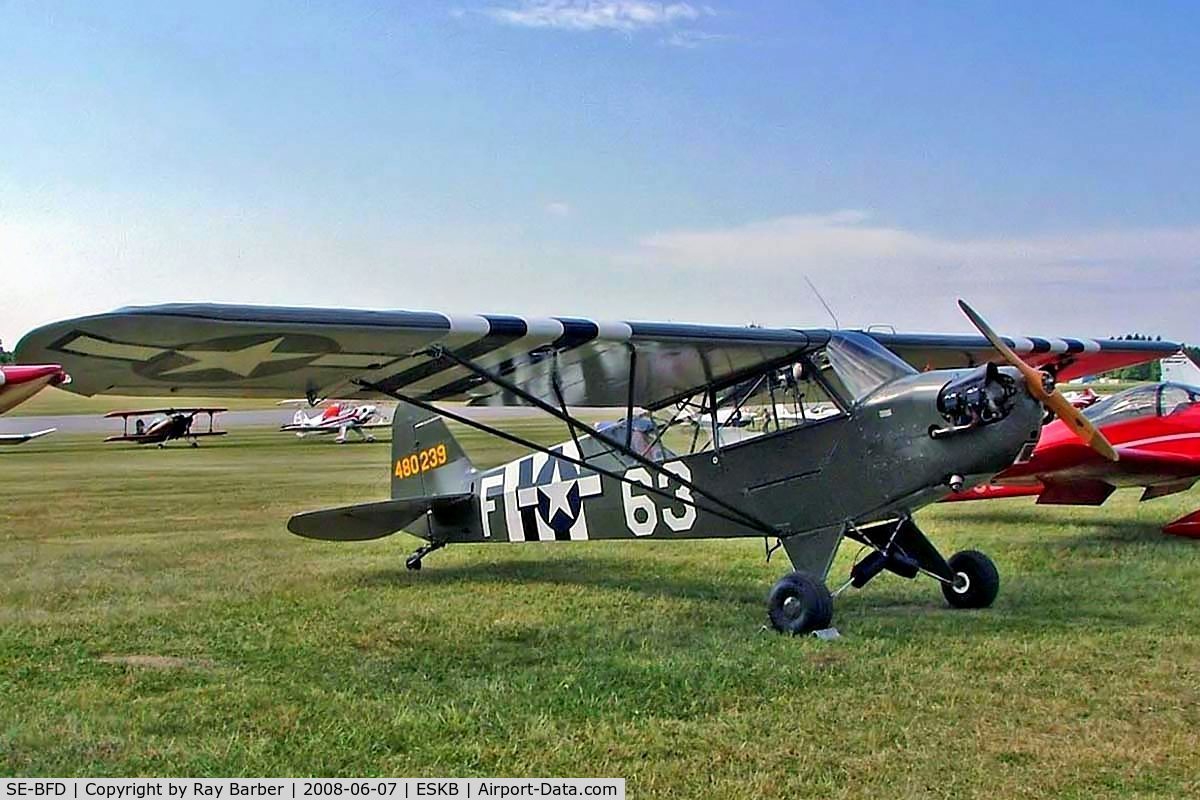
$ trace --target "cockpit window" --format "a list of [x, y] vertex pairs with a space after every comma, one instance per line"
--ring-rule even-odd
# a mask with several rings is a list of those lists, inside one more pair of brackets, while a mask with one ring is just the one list
[[1158, 385], [1149, 385], [1129, 389], [1097, 403], [1081, 412], [1093, 423], [1098, 426], [1144, 417], [1154, 416], [1158, 414]]
[[671, 459], [675, 456], [662, 444], [658, 429], [653, 420], [646, 416], [635, 416], [632, 420], [632, 431], [628, 430], [630, 422], [626, 420], [599, 425], [598, 430], [601, 437], [624, 446], [628, 435], [629, 446], [632, 451], [643, 457], [655, 462], [660, 462]]
[[1200, 389], [1180, 384], [1163, 384], [1159, 397], [1159, 412], [1160, 416], [1166, 416], [1187, 408], [1200, 402]]
[[868, 336], [853, 332], [838, 332], [833, 335], [825, 351], [830, 366], [851, 400], [858, 402], [887, 382], [917, 373], [914, 368]]

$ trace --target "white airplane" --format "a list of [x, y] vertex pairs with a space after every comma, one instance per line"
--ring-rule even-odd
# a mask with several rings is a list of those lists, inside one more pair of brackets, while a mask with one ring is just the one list
[[[366, 442], [376, 441], [365, 429], [387, 427], [391, 424], [380, 412], [378, 406], [371, 404], [356, 404], [351, 402], [336, 400], [323, 400], [311, 405], [316, 406], [325, 406], [322, 412], [311, 417], [307, 416], [302, 409], [297, 411], [292, 423], [280, 427], [282, 431], [295, 432], [299, 438], [336, 433], [335, 442], [339, 444], [347, 443], [347, 433], [353, 432]], [[280, 404], [303, 403], [308, 406], [308, 401], [284, 401]]]
[[1176, 354], [1160, 360], [1162, 382], [1180, 383], [1195, 386], [1200, 386], [1200, 368], [1185, 352], [1181, 351]]
[[[56, 364], [44, 365], [6, 365], [0, 368], [0, 414], [5, 412], [31, 397], [47, 385], [59, 386], [68, 383], [70, 379], [62, 367]], [[11, 434], [0, 434], [0, 445], [11, 445], [20, 444], [53, 433], [56, 429], [50, 428], [34, 432]]]

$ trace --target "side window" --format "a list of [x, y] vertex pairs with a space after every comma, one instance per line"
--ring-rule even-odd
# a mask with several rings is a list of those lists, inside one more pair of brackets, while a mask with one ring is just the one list
[[1181, 386], [1167, 385], [1161, 389], [1159, 405], [1159, 416], [1167, 416], [1187, 408], [1197, 401], [1195, 394]]

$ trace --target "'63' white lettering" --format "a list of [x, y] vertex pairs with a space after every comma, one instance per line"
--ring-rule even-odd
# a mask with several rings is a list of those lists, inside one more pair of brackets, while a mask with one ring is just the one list
[[[682, 514], [670, 507], [664, 508], [660, 512], [650, 494], [634, 494], [632, 481], [648, 487], [654, 487], [654, 481], [648, 470], [642, 467], [634, 467], [625, 472], [626, 482], [622, 482], [622, 494], [624, 513], [628, 529], [636, 536], [649, 536], [653, 534], [661, 518], [670, 530], [677, 532], [690, 530], [695, 523], [697, 514], [690, 489], [681, 484], [673, 494], [683, 506]], [[667, 490], [670, 481], [667, 472], [672, 473], [685, 481], [691, 482], [691, 472], [683, 462], [672, 462], [664, 465], [657, 477], [658, 489]]]

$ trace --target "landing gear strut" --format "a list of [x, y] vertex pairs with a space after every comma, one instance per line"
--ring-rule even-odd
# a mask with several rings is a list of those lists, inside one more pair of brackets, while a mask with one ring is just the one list
[[946, 560], [911, 519], [906, 517], [894, 523], [862, 528], [852, 526], [845, 536], [874, 548], [873, 552], [854, 565], [848, 585], [860, 588], [882, 571], [887, 570], [906, 578], [915, 578], [921, 571], [939, 581], [946, 600], [953, 608], [984, 608], [990, 606], [997, 596], [999, 588], [999, 573], [989, 557], [976, 550], [960, 551]]
[[406, 560], [406, 566], [408, 570], [415, 571], [419, 571], [422, 566], [422, 558], [428, 554], [445, 546], [446, 542], [434, 541], [420, 547], [411, 555]]

